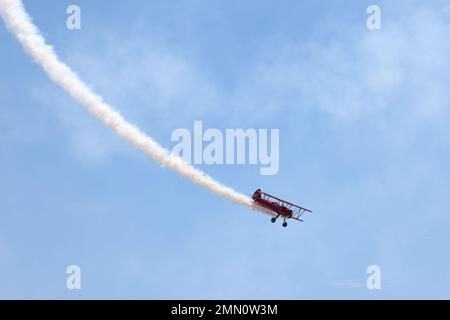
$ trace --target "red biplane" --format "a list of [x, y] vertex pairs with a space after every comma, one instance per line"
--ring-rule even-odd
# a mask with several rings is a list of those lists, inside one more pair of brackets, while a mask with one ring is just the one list
[[283, 222], [282, 226], [286, 227], [287, 225], [286, 219], [294, 219], [303, 222], [301, 216], [306, 212], [312, 212], [311, 210], [307, 209], [278, 198], [266, 193], [262, 192], [261, 189], [257, 189], [253, 194], [252, 197], [254, 204], [268, 211], [273, 216], [271, 220], [272, 223], [275, 223], [278, 218], [281, 217], [283, 218]]

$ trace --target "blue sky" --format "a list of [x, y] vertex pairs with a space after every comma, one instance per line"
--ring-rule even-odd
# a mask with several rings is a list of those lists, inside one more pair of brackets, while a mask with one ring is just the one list
[[[366, 29], [366, 8], [372, 1], [134, 1], [105, 3], [96, 1], [53, 1], [24, 1], [26, 8], [55, 50], [90, 86], [132, 122], [169, 149], [171, 132], [178, 128], [192, 128], [194, 120], [202, 120], [206, 128], [280, 128], [280, 170], [276, 176], [260, 176], [258, 166], [199, 166], [206, 172], [235, 189], [249, 194], [258, 187], [315, 210], [302, 224], [291, 223], [287, 230], [271, 223], [267, 217], [219, 198], [162, 168], [118, 138], [74, 102], [29, 59], [2, 24], [0, 31], [0, 262], [0, 298], [168, 298], [335, 299], [450, 298], [450, 260], [448, 253], [450, 218], [449, 122], [450, 33], [450, 3], [443, 1], [378, 1], [382, 16], [382, 29], [374, 32]], [[82, 30], [66, 30], [66, 6], [76, 3], [82, 9]], [[375, 264], [382, 268], [382, 290], [366, 289], [366, 267]], [[66, 289], [66, 266], [74, 264], [81, 266], [82, 290]]]

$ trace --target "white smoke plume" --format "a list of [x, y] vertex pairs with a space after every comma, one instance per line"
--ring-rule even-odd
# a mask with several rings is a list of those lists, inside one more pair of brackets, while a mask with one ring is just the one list
[[186, 163], [179, 157], [173, 155], [150, 137], [146, 135], [135, 126], [126, 121], [122, 116], [103, 101], [102, 97], [92, 92], [84, 82], [65, 64], [59, 60], [52, 47], [47, 44], [36, 26], [31, 22], [31, 18], [25, 10], [21, 0], [0, 0], [0, 14], [7, 27], [21, 44], [26, 52], [37, 64], [41, 66], [52, 81], [63, 88], [74, 99], [86, 108], [89, 112], [100, 120], [122, 138], [144, 152], [156, 162], [176, 172], [182, 176], [218, 195], [225, 197], [239, 204], [252, 207], [252, 202], [249, 197], [221, 184], [208, 175]]

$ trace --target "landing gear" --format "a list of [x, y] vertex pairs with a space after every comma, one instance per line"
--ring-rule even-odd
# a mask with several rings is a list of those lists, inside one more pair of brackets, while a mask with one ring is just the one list
[[[283, 227], [287, 227], [286, 217], [285, 216], [281, 217], [283, 218], [283, 222], [282, 225]], [[280, 215], [275, 216], [277, 217], [272, 217], [271, 220], [272, 223], [275, 223], [279, 217]]]
[[271, 220], [272, 223], [275, 223], [279, 216], [278, 214], [276, 217], [272, 217]]

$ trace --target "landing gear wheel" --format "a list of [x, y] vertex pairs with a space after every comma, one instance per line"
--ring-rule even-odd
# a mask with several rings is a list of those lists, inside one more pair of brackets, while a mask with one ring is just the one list
[[271, 218], [271, 222], [274, 223], [276, 222], [276, 218], [272, 217], [274, 218]]
[[285, 227], [287, 227], [287, 222], [283, 222], [282, 226]]

